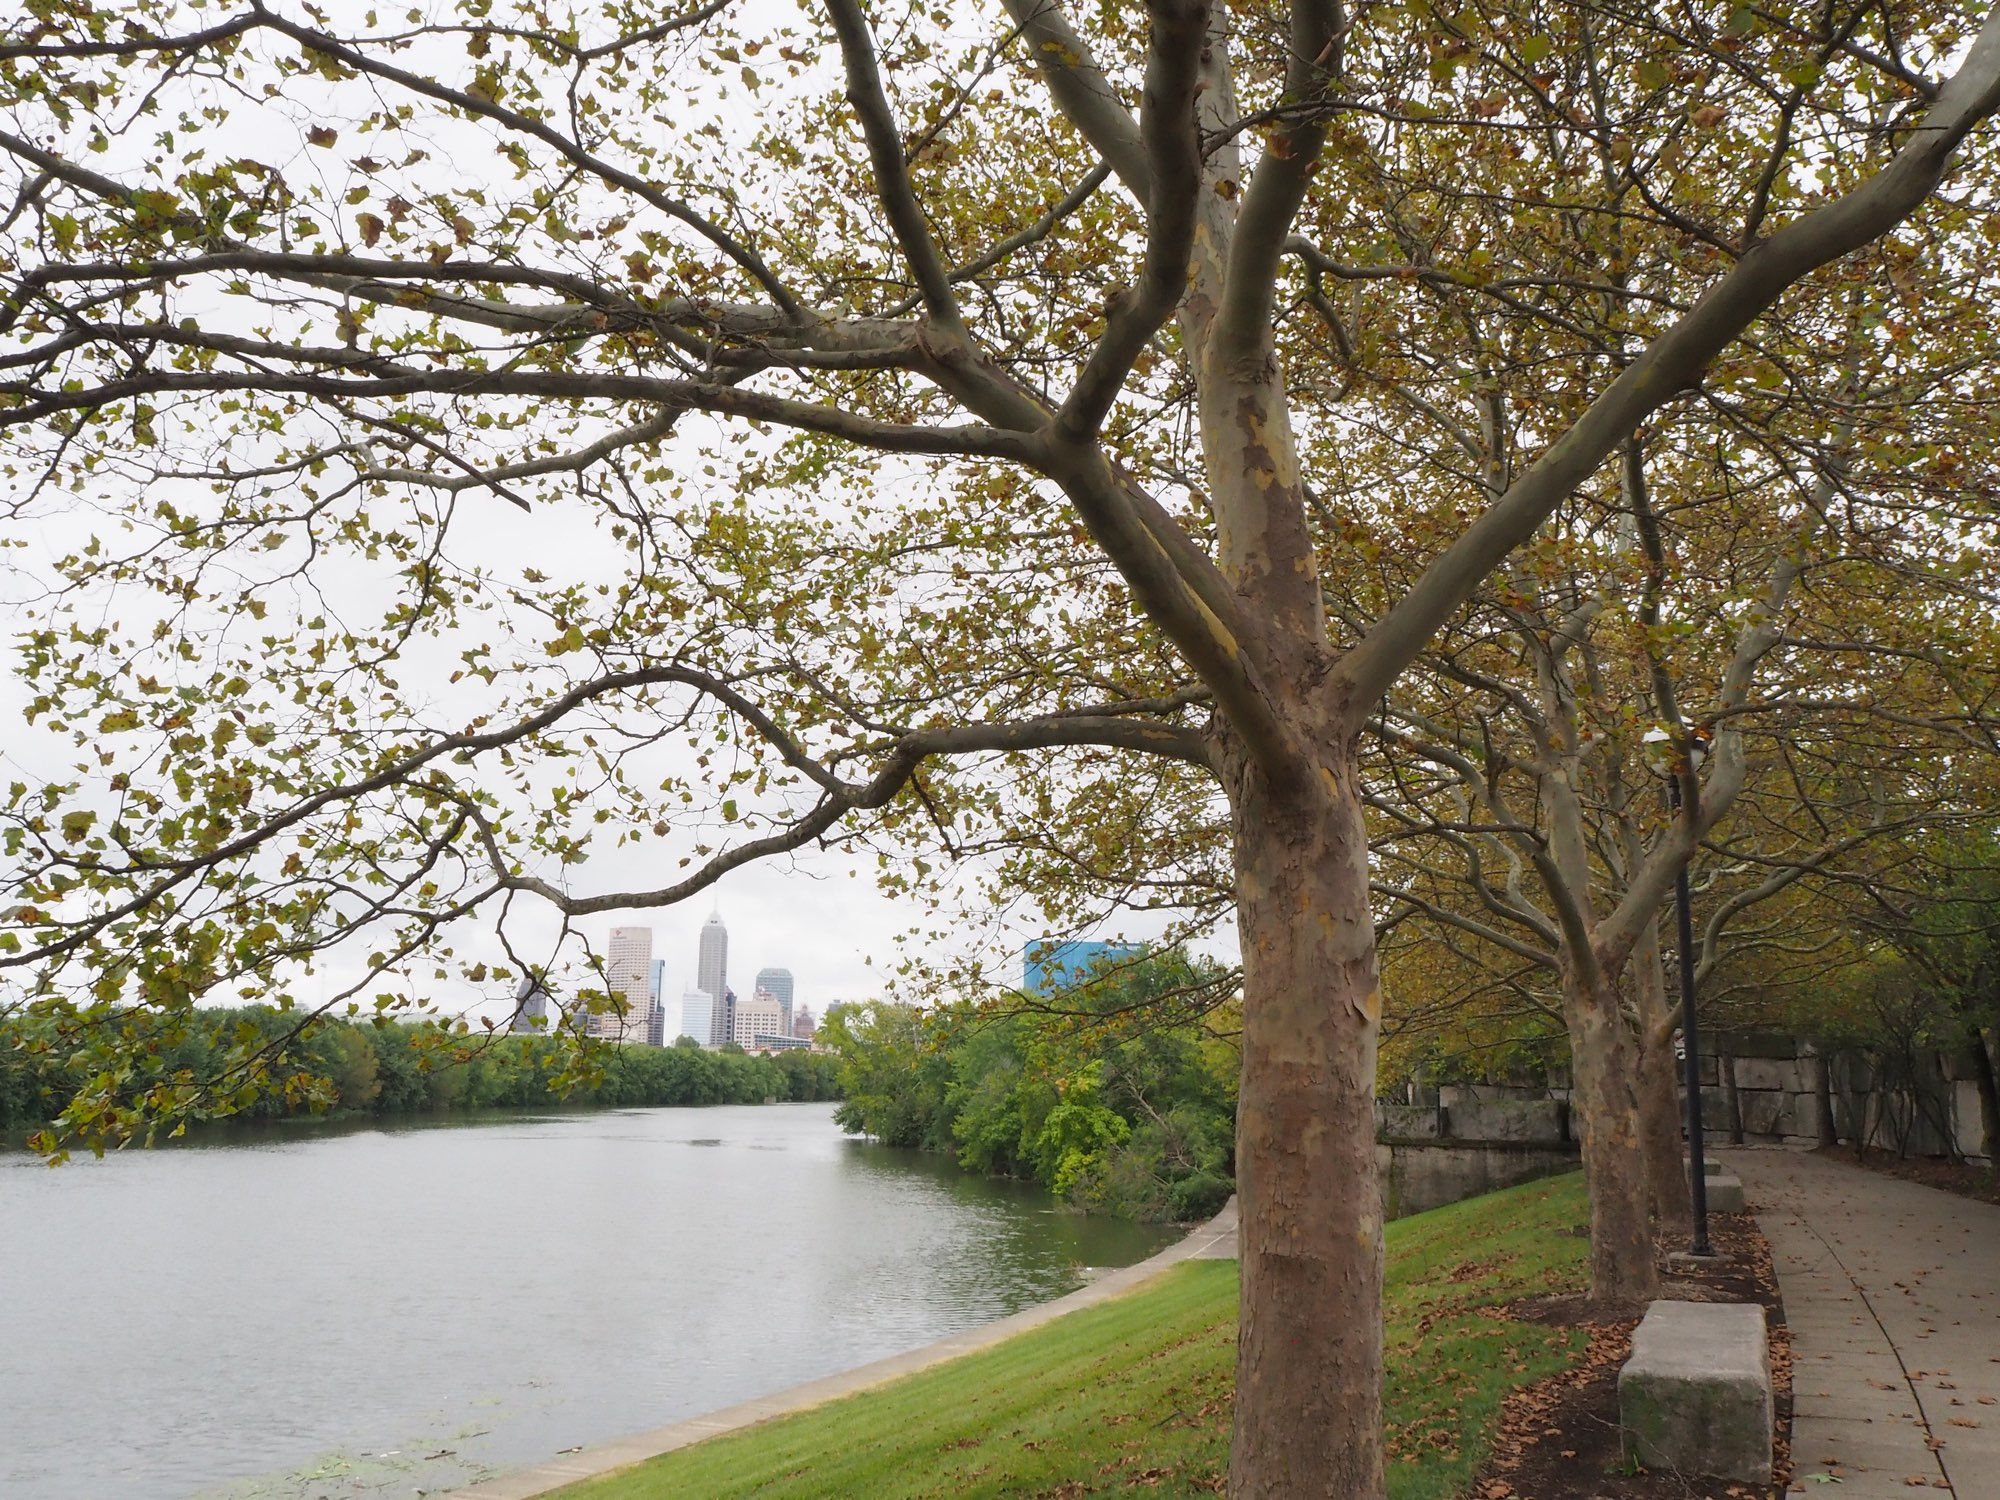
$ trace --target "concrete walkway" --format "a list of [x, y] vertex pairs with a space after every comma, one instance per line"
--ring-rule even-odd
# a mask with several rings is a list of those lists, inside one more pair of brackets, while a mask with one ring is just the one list
[[579, 1481], [628, 1467], [697, 1442], [840, 1399], [988, 1347], [1074, 1311], [1121, 1296], [1175, 1264], [1190, 1259], [1236, 1259], [1238, 1243], [1237, 1203], [1233, 1198], [1216, 1217], [1175, 1244], [1137, 1264], [1106, 1273], [1071, 1294], [921, 1348], [646, 1433], [583, 1449], [536, 1467], [491, 1478], [452, 1493], [448, 1500], [530, 1500]]
[[1750, 1208], [1770, 1243], [1791, 1333], [1794, 1361], [1793, 1484], [1787, 1495], [1825, 1500], [1889, 1500], [1935, 1489], [1965, 1500], [2000, 1500], [2000, 1209], [1807, 1153], [1775, 1149], [1726, 1149], [1717, 1153], [1743, 1180]]

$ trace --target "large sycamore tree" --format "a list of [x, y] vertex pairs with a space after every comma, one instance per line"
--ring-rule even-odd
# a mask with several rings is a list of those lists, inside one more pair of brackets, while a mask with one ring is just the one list
[[[1358, 743], [1386, 692], [1489, 576], [1657, 413], [1698, 400], [1710, 365], [1819, 273], [1922, 212], [1959, 237], [1977, 233], [1979, 188], [1927, 207], [2000, 95], [2000, 25], [1943, 4], [1590, 6], [1283, 3], [758, 5], [196, 3], [144, 7], [38, 0], [6, 30], [0, 402], [18, 536], [52, 552], [23, 660], [37, 724], [78, 742], [77, 775], [11, 790], [4, 953], [36, 1002], [131, 1037], [132, 1017], [246, 981], [281, 987], [290, 961], [372, 929], [371, 976], [445, 944], [455, 922], [536, 901], [568, 918], [683, 899], [745, 861], [801, 848], [877, 819], [937, 827], [1018, 814], [992, 756], [1153, 756], [1227, 805], [1244, 989], [1239, 1165], [1242, 1299], [1230, 1489], [1241, 1496], [1380, 1495], [1381, 1229], [1371, 1115], [1380, 1004]], [[1578, 294], [1614, 303], [1620, 334], [1552, 353], [1489, 494], [1428, 509], [1398, 542], [1417, 566], [1386, 594], [1351, 547], [1355, 519], [1422, 475], [1377, 459], [1385, 410], [1474, 430], [1490, 382], [1476, 365], [1440, 369], [1401, 336], [1441, 283], [1536, 317]], [[708, 796], [724, 825], [671, 883], [589, 889], [591, 837], [667, 836]], [[564, 548], [603, 536], [624, 550], [622, 573], [570, 572]], [[697, 759], [664, 779], [642, 752], [678, 735]], [[535, 537], [533, 567], [505, 555], [511, 525]]]

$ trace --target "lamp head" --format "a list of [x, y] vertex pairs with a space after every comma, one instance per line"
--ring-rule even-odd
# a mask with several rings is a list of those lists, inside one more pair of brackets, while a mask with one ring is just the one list
[[1664, 778], [1674, 776], [1684, 764], [1689, 773], [1698, 772], [1708, 752], [1711, 733], [1705, 725], [1692, 730], [1684, 741], [1678, 740], [1673, 731], [1663, 725], [1656, 725], [1645, 732], [1641, 739], [1642, 755], [1646, 765], [1654, 774]]
[[1658, 776], [1665, 777], [1672, 773], [1675, 758], [1673, 736], [1665, 727], [1656, 725], [1645, 732], [1641, 739], [1642, 756], [1648, 769]]

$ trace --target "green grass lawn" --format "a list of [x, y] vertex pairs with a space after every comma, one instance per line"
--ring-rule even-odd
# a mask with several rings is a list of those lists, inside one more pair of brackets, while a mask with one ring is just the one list
[[[1185, 1262], [1128, 1295], [1072, 1314], [994, 1347], [886, 1386], [692, 1447], [560, 1492], [566, 1500], [720, 1500], [724, 1497], [868, 1497], [1087, 1496], [1142, 1486], [1166, 1496], [1218, 1491], [1228, 1456], [1237, 1288], [1234, 1261]], [[1397, 1500], [1448, 1500], [1461, 1494], [1486, 1452], [1499, 1406], [1511, 1389], [1561, 1367], [1583, 1350], [1580, 1333], [1502, 1319], [1485, 1309], [1527, 1293], [1582, 1286], [1586, 1241], [1575, 1233], [1587, 1213], [1580, 1176], [1573, 1173], [1398, 1221], [1388, 1228], [1387, 1418], [1390, 1492]]]

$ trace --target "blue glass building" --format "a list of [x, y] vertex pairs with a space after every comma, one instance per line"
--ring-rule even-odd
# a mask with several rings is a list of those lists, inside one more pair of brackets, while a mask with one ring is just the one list
[[1115, 942], [1043, 939], [1029, 942], [1023, 950], [1023, 990], [1030, 996], [1046, 996], [1076, 986], [1117, 962], [1138, 957], [1144, 951], [1140, 945]]

